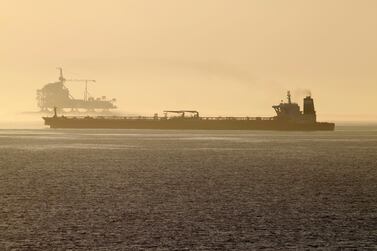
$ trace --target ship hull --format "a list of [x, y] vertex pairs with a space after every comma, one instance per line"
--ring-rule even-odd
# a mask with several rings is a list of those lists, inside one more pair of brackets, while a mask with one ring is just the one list
[[96, 129], [148, 129], [181, 130], [275, 130], [298, 131], [332, 131], [335, 127], [334, 123], [321, 122], [303, 123], [291, 121], [279, 120], [234, 120], [230, 119], [224, 120], [187, 119], [148, 119], [96, 118], [91, 117], [79, 118], [55, 117], [44, 117], [45, 125], [55, 128]]

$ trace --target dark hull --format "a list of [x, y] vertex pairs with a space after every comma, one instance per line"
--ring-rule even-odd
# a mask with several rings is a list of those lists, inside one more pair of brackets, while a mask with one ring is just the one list
[[160, 129], [183, 130], [282, 130], [301, 131], [334, 130], [336, 124], [332, 123], [321, 123], [317, 122], [313, 123], [301, 123], [289, 121], [277, 120], [215, 120], [193, 119], [169, 119], [165, 120], [161, 119], [156, 120], [150, 119], [133, 119], [111, 118], [91, 118], [93, 117], [79, 118], [53, 117], [44, 117], [45, 124], [53, 128], [86, 128], [109, 129]]

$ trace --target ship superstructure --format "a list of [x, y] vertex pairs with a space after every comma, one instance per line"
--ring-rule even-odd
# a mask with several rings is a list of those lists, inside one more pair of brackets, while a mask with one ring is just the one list
[[[314, 108], [314, 101], [310, 96], [304, 97], [304, 107], [302, 112], [298, 104], [292, 103], [290, 94], [288, 91], [288, 102], [273, 106], [276, 112], [276, 116], [272, 117], [201, 117], [198, 111], [192, 110], [170, 110], [164, 111], [164, 116], [155, 115], [150, 117], [138, 116], [132, 116], [126, 117], [120, 116], [74, 117], [58, 116], [56, 109], [53, 117], [44, 117], [45, 124], [53, 128], [85, 128], [140, 129], [173, 129], [178, 130], [182, 129], [197, 130], [291, 130], [304, 131], [327, 130], [334, 130], [335, 123], [319, 122], [316, 121], [316, 112]], [[175, 117], [170, 115], [175, 113]]]
[[[107, 111], [116, 108], [115, 103], [115, 99], [108, 100], [104, 95], [100, 98], [95, 98], [91, 97], [88, 91], [88, 84], [95, 82], [95, 80], [89, 79], [65, 79], [63, 75], [63, 69], [58, 67], [60, 74], [59, 78], [57, 82], [50, 83], [45, 85], [41, 90], [37, 90], [37, 100], [39, 109], [44, 112], [48, 111], [52, 111], [54, 107], [58, 107], [61, 112], [64, 109], [69, 109], [74, 112], [82, 109], [93, 112], [97, 109], [99, 109], [103, 111]], [[68, 81], [77, 82], [81, 82], [85, 83], [84, 99], [75, 99], [70, 93], [69, 89], [64, 85]]]
[[296, 103], [291, 102], [291, 95], [289, 90], [287, 93], [287, 101], [286, 103], [282, 102], [278, 105], [274, 105], [273, 107], [276, 113], [277, 114], [275, 118], [281, 120], [291, 120], [303, 123], [315, 123], [316, 121], [316, 112], [314, 106], [314, 101], [312, 97], [310, 96], [306, 96], [303, 101], [303, 111], [300, 110], [300, 106]]

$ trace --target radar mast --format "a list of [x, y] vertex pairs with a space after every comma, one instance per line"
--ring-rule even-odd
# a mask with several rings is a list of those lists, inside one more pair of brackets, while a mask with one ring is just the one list
[[288, 103], [291, 104], [291, 95], [290, 91], [287, 91], [287, 95]]

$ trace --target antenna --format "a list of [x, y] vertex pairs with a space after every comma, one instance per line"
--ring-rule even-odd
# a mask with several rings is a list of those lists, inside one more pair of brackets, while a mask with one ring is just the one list
[[287, 95], [288, 103], [291, 104], [291, 94], [289, 90], [287, 93]]

